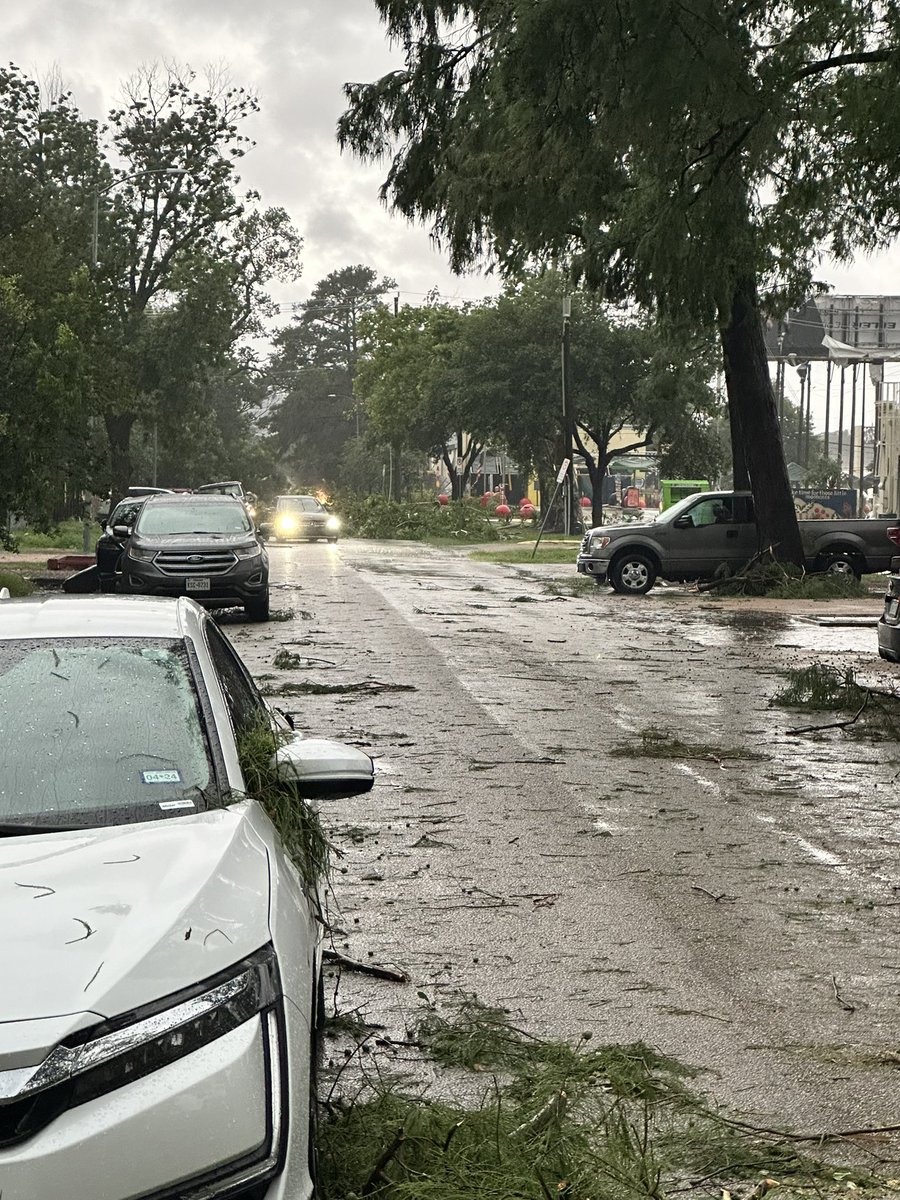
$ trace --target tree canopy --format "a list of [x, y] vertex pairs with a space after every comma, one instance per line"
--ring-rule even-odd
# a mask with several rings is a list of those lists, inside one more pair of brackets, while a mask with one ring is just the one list
[[491, 253], [509, 273], [536, 257], [562, 262], [613, 300], [633, 297], [664, 319], [717, 329], [722, 347], [737, 478], [753, 487], [762, 538], [786, 558], [800, 559], [800, 546], [761, 333], [759, 289], [774, 311], [808, 291], [822, 250], [842, 257], [883, 244], [896, 234], [900, 201], [896, 164], [900, 133], [892, 115], [900, 13], [891, 2], [824, 0], [799, 4], [770, 0], [600, 0], [466, 0], [373, 0], [390, 34], [405, 50], [405, 67], [373, 83], [347, 85], [348, 108], [339, 125], [339, 139], [367, 158], [391, 157], [383, 194], [404, 215], [430, 224], [459, 270]]

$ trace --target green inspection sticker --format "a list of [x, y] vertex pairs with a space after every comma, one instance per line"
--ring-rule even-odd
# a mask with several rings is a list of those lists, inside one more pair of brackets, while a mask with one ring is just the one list
[[180, 771], [176, 769], [171, 769], [167, 770], [154, 770], [141, 772], [141, 776], [143, 784], [159, 784], [182, 783], [182, 777]]

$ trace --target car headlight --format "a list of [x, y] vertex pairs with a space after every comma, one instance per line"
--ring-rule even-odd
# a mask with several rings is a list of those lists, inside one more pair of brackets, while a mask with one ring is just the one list
[[326, 528], [328, 531], [337, 532], [341, 527], [341, 523], [339, 519], [333, 515], [328, 517], [326, 524]]
[[278, 533], [291, 533], [296, 531], [298, 527], [298, 523], [295, 517], [289, 516], [281, 516], [276, 519], [275, 526]]
[[603, 549], [610, 544], [611, 539], [607, 536], [591, 537], [590, 546], [592, 552]]
[[258, 542], [253, 544], [235, 549], [234, 553], [239, 560], [243, 560], [252, 559], [258, 556], [263, 552]]
[[[37, 1067], [0, 1072], [0, 1101], [16, 1104], [35, 1100], [40, 1093], [47, 1093], [38, 1109], [73, 1107], [120, 1088], [187, 1055], [227, 1033], [256, 1016], [274, 1008], [281, 993], [274, 949], [269, 945], [223, 975], [197, 987], [192, 994], [157, 1002], [124, 1018], [115, 1018], [57, 1045]], [[55, 1105], [50, 1093], [62, 1088], [63, 1094]], [[28, 1116], [23, 1115], [22, 1126], [29, 1125]]]
[[138, 561], [153, 561], [157, 551], [133, 546], [129, 546], [128, 551], [128, 557]]

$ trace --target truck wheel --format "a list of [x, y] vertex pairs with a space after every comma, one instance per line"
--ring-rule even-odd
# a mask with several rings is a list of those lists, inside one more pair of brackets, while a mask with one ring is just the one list
[[647, 556], [638, 552], [626, 553], [612, 563], [609, 574], [609, 582], [614, 591], [621, 594], [640, 595], [647, 593], [653, 586], [657, 577], [657, 570], [652, 560]]
[[817, 562], [818, 571], [840, 575], [851, 575], [858, 581], [863, 575], [863, 564], [856, 553], [851, 551], [831, 551], [821, 555]]

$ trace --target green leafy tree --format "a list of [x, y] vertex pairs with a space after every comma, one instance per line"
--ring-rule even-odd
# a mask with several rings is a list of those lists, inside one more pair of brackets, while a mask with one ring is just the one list
[[895, 237], [900, 209], [896, 164], [900, 143], [894, 102], [900, 16], [895, 4], [873, 0], [827, 0], [797, 5], [778, 0], [696, 0], [690, 5], [647, 0], [373, 0], [390, 34], [405, 50], [406, 67], [370, 84], [347, 85], [349, 107], [339, 125], [339, 139], [365, 158], [392, 157], [382, 193], [400, 212], [430, 224], [459, 269], [491, 251], [510, 272], [533, 256], [563, 260], [611, 298], [633, 297], [665, 319], [718, 330], [728, 393], [736, 484], [753, 487], [761, 539], [787, 561], [803, 562], [762, 335], [760, 289], [772, 313], [807, 293], [821, 249], [846, 258], [857, 248], [871, 250]]
[[[474, 391], [453, 388], [446, 372], [466, 328], [467, 314], [437, 301], [421, 307], [404, 306], [396, 315], [384, 309], [373, 312], [364, 325], [368, 354], [360, 365], [357, 380], [358, 393], [366, 397], [366, 408], [374, 437], [390, 445], [392, 458], [399, 462], [403, 450], [418, 451], [443, 462], [448, 473], [454, 499], [463, 496], [475, 462], [483, 446], [482, 425]], [[395, 477], [393, 493], [398, 499], [402, 492], [402, 481]]]
[[65, 94], [43, 104], [38, 84], [12, 66], [0, 70], [0, 375], [0, 519], [10, 510], [44, 521], [62, 496], [77, 494], [91, 474], [92, 448], [88, 426], [89, 394], [88, 361], [80, 333], [97, 317], [87, 277], [87, 228], [79, 190], [96, 165], [96, 124], [81, 119]]
[[337, 269], [318, 282], [294, 323], [278, 333], [266, 371], [273, 400], [269, 421], [284, 455], [306, 487], [314, 481], [329, 488], [339, 481], [346, 444], [363, 432], [365, 408], [354, 396], [355, 379], [362, 350], [362, 326], [367, 315], [384, 307], [384, 296], [397, 287], [394, 281], [361, 264]]

